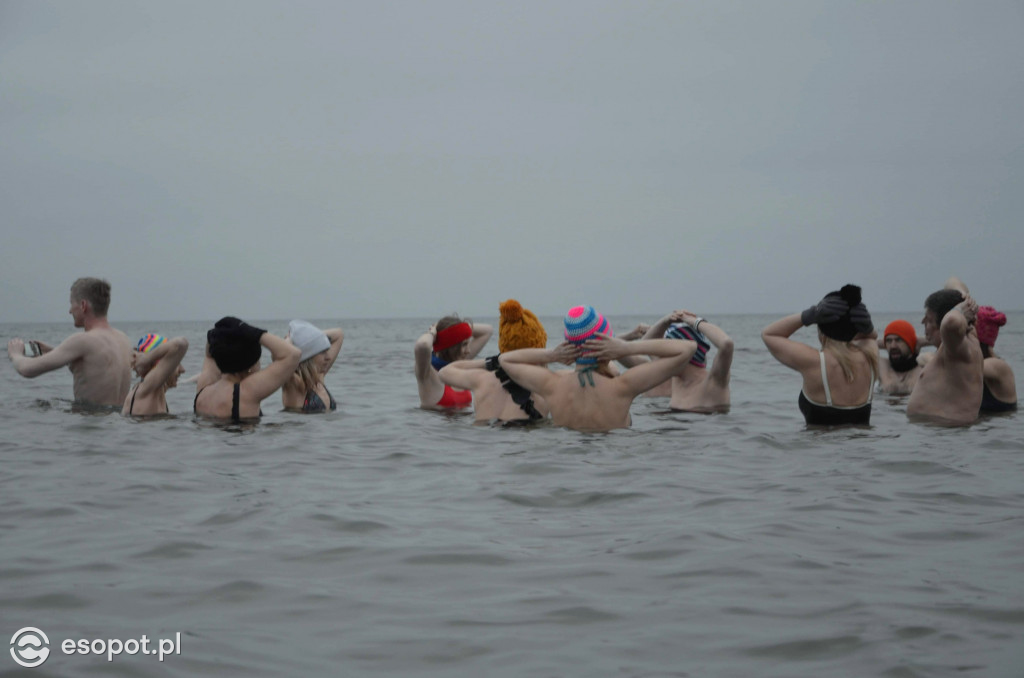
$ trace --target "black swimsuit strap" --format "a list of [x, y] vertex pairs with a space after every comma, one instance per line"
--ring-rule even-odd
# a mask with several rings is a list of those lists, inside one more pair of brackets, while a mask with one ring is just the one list
[[509, 376], [500, 365], [497, 355], [485, 359], [485, 367], [488, 371], [492, 371], [501, 383], [503, 388], [509, 393], [512, 399], [528, 416], [531, 421], [540, 419], [544, 416], [537, 411], [533, 402], [531, 393], [513, 380]]
[[201, 389], [198, 390], [194, 398], [193, 409], [194, 414], [198, 414], [197, 409], [197, 403], [199, 395], [200, 395], [205, 388], [205, 386]]
[[233, 389], [231, 418], [233, 422], [240, 422], [240, 383], [235, 383]]
[[137, 391], [139, 385], [136, 385], [132, 392], [132, 396], [129, 408], [129, 415], [133, 415], [132, 414], [135, 398]]

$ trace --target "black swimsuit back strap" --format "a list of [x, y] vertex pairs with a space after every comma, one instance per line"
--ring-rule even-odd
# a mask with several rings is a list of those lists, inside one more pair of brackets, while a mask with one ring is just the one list
[[503, 368], [498, 367], [495, 371], [495, 375], [501, 382], [502, 386], [510, 395], [512, 399], [528, 416], [530, 420], [538, 420], [544, 417], [537, 411], [533, 402], [531, 392], [512, 380]]
[[240, 422], [240, 383], [235, 383], [233, 388], [231, 417], [233, 422]]
[[128, 415], [132, 415], [134, 404], [136, 393], [137, 393], [138, 385], [136, 385], [132, 392], [131, 402], [130, 402]]

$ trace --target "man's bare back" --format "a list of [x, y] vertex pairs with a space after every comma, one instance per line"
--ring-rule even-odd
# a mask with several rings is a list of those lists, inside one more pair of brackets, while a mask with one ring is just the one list
[[32, 342], [41, 349], [41, 355], [30, 357], [24, 355], [25, 342], [18, 337], [8, 342], [8, 355], [19, 374], [29, 379], [67, 365], [73, 376], [75, 401], [84, 405], [121, 408], [130, 386], [132, 345], [124, 333], [111, 327], [105, 318], [110, 298], [110, 285], [106, 281], [95, 278], [80, 278], [72, 285], [69, 311], [75, 326], [84, 328], [85, 332], [72, 335], [54, 348], [38, 341]]
[[85, 405], [120, 407], [130, 387], [130, 364], [132, 345], [124, 333], [108, 326], [95, 328], [73, 335], [51, 350], [43, 344], [43, 354], [34, 358], [23, 356], [24, 342], [20, 339], [12, 339], [8, 344], [9, 354], [19, 373], [23, 376], [31, 378], [66, 365], [73, 375], [73, 389], [75, 401]]
[[976, 332], [971, 324], [978, 305], [968, 296], [962, 303], [951, 310], [938, 323], [932, 310], [927, 310], [924, 322], [928, 338], [939, 347], [922, 371], [908, 401], [907, 415], [914, 418], [925, 418], [939, 423], [951, 425], [967, 425], [977, 420], [983, 394], [983, 356]]

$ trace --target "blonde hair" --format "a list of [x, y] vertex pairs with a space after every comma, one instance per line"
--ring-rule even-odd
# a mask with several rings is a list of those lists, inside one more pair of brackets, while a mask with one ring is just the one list
[[74, 301], [86, 301], [90, 304], [93, 314], [98, 317], [106, 317], [109, 307], [111, 295], [111, 285], [106, 280], [90, 277], [84, 277], [76, 280], [71, 287], [71, 296]]
[[829, 352], [836, 357], [847, 383], [852, 383], [854, 379], [853, 366], [853, 352], [855, 351], [865, 356], [876, 374], [878, 369], [877, 357], [873, 354], [862, 349], [851, 342], [843, 342], [830, 338], [819, 332], [823, 351]]
[[316, 355], [301, 362], [296, 369], [295, 373], [301, 380], [306, 392], [315, 390], [317, 385], [321, 380], [319, 372], [314, 363], [317, 357]]

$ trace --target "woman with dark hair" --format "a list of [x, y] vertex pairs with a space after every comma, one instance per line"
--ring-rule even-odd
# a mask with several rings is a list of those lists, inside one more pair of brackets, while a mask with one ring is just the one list
[[999, 328], [1006, 324], [1006, 315], [990, 306], [983, 306], [978, 309], [976, 320], [976, 329], [984, 360], [983, 366], [984, 370], [983, 393], [980, 412], [998, 412], [1015, 411], [1017, 407], [1017, 398], [1014, 373], [1007, 362], [993, 352], [992, 348], [998, 336]]
[[[762, 331], [762, 338], [770, 353], [782, 364], [801, 373], [804, 383], [797, 402], [807, 424], [818, 425], [869, 424], [872, 395], [877, 372], [878, 350], [871, 317], [861, 299], [861, 288], [854, 285], [846, 285], [839, 291], [829, 293], [817, 304], [803, 311], [777, 320]], [[816, 324], [821, 350], [790, 338], [800, 327]]]
[[[291, 378], [300, 360], [301, 350], [284, 339], [271, 334], [265, 330], [251, 326], [234, 317], [224, 317], [207, 333], [207, 354], [202, 372], [197, 381], [197, 391], [194, 403], [194, 412], [200, 416], [237, 422], [257, 419], [262, 415], [260, 404]], [[271, 352], [272, 362], [266, 369], [260, 369], [260, 360], [263, 347]]]
[[414, 348], [415, 364], [415, 373], [422, 408], [439, 410], [464, 409], [472, 405], [472, 393], [467, 390], [458, 390], [442, 382], [438, 374], [439, 370], [454, 361], [472, 359], [484, 348], [493, 333], [493, 328], [486, 324], [477, 324], [453, 314], [442, 318], [417, 340]]

